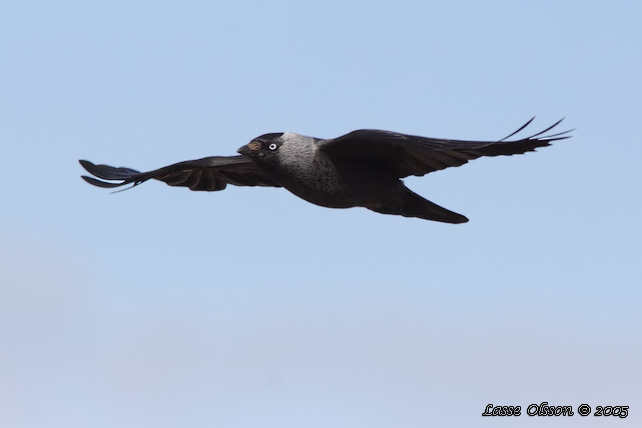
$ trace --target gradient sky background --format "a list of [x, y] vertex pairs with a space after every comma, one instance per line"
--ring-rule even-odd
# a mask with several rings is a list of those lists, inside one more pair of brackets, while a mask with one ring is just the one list
[[[0, 223], [0, 427], [27, 427], [466, 427], [529, 426], [602, 427], [615, 423], [601, 418], [481, 418], [485, 404], [552, 404], [629, 405], [631, 415], [617, 424], [634, 427], [642, 421], [641, 201], [642, 9], [639, 2], [556, 1], [232, 2], [180, 1], [22, 1], [0, 3], [0, 153], [3, 159]], [[412, 189], [472, 220], [457, 226], [376, 214], [363, 209], [333, 210], [312, 206], [281, 189], [233, 188], [217, 193], [195, 193], [154, 182], [115, 196], [82, 182], [77, 158], [145, 170], [188, 159], [229, 154], [261, 133], [284, 131], [331, 138], [358, 128], [376, 128], [436, 137], [483, 139], [502, 138], [535, 114], [534, 132], [565, 116], [564, 128], [577, 128], [572, 139], [524, 156], [477, 160], [465, 166], [406, 181]]]

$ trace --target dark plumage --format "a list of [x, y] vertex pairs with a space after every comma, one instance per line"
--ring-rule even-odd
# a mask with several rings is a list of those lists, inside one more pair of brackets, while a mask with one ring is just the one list
[[171, 186], [187, 187], [192, 190], [213, 191], [223, 190], [227, 185], [283, 187], [307, 201], [322, 206], [334, 208], [364, 207], [377, 212], [451, 223], [468, 222], [467, 218], [437, 205], [414, 193], [406, 187], [401, 179], [410, 175], [420, 176], [438, 170], [462, 165], [478, 157], [520, 154], [549, 145], [553, 141], [569, 138], [568, 131], [547, 135], [561, 120], [543, 131], [523, 139], [506, 141], [531, 123], [533, 119], [505, 138], [497, 141], [465, 141], [423, 137], [378, 130], [357, 130], [334, 139], [325, 140], [291, 133], [273, 133], [260, 136], [238, 150], [239, 155], [227, 157], [217, 156], [182, 162], [144, 173], [128, 168], [97, 165], [81, 159], [80, 164], [96, 178], [81, 176], [90, 184], [101, 187], [112, 188], [129, 184], [138, 185], [150, 179], [160, 180]]

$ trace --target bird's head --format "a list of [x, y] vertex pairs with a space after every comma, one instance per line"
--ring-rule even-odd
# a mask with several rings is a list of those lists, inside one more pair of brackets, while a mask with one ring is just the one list
[[243, 155], [254, 158], [266, 158], [278, 152], [279, 148], [283, 145], [284, 141], [283, 137], [285, 133], [269, 133], [256, 138], [246, 145], [243, 146], [236, 151]]
[[318, 149], [315, 143], [317, 139], [293, 133], [271, 133], [260, 136], [238, 150], [239, 153], [248, 157], [265, 169], [269, 169], [273, 173], [282, 173], [285, 171], [298, 171], [297, 174], [306, 169], [314, 160]]

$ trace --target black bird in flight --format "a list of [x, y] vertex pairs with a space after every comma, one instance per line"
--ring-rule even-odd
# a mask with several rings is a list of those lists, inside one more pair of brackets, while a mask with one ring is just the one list
[[217, 191], [225, 189], [227, 185], [283, 187], [302, 199], [317, 205], [334, 208], [364, 207], [379, 213], [399, 215], [455, 224], [468, 222], [466, 217], [434, 204], [408, 189], [401, 179], [410, 175], [421, 176], [431, 172], [462, 165], [478, 157], [521, 154], [549, 145], [553, 141], [569, 138], [568, 131], [548, 134], [561, 120], [544, 130], [525, 138], [507, 141], [532, 123], [533, 119], [500, 141], [469, 141], [422, 137], [378, 130], [357, 130], [333, 139], [322, 139], [291, 133], [271, 133], [260, 136], [238, 150], [238, 156], [216, 156], [181, 162], [147, 172], [141, 172], [128, 168], [94, 164], [85, 160], [79, 161], [86, 170], [99, 179], [82, 176], [85, 181], [99, 187], [112, 188], [130, 184], [136, 186], [150, 179], [160, 180], [171, 186], [187, 187], [196, 191]]

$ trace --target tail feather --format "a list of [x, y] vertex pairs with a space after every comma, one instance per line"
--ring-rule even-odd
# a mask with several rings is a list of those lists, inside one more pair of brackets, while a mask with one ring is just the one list
[[469, 221], [465, 216], [446, 209], [426, 199], [406, 188], [404, 188], [400, 198], [391, 199], [386, 205], [377, 207], [368, 207], [373, 211], [385, 214], [400, 215], [406, 217], [412, 217], [452, 224], [456, 224], [465, 223]]
[[467, 217], [444, 208], [426, 199], [407, 189], [407, 191], [404, 197], [403, 209], [401, 215], [405, 217], [415, 217], [435, 221], [453, 224], [458, 224], [465, 223], [469, 221]]

